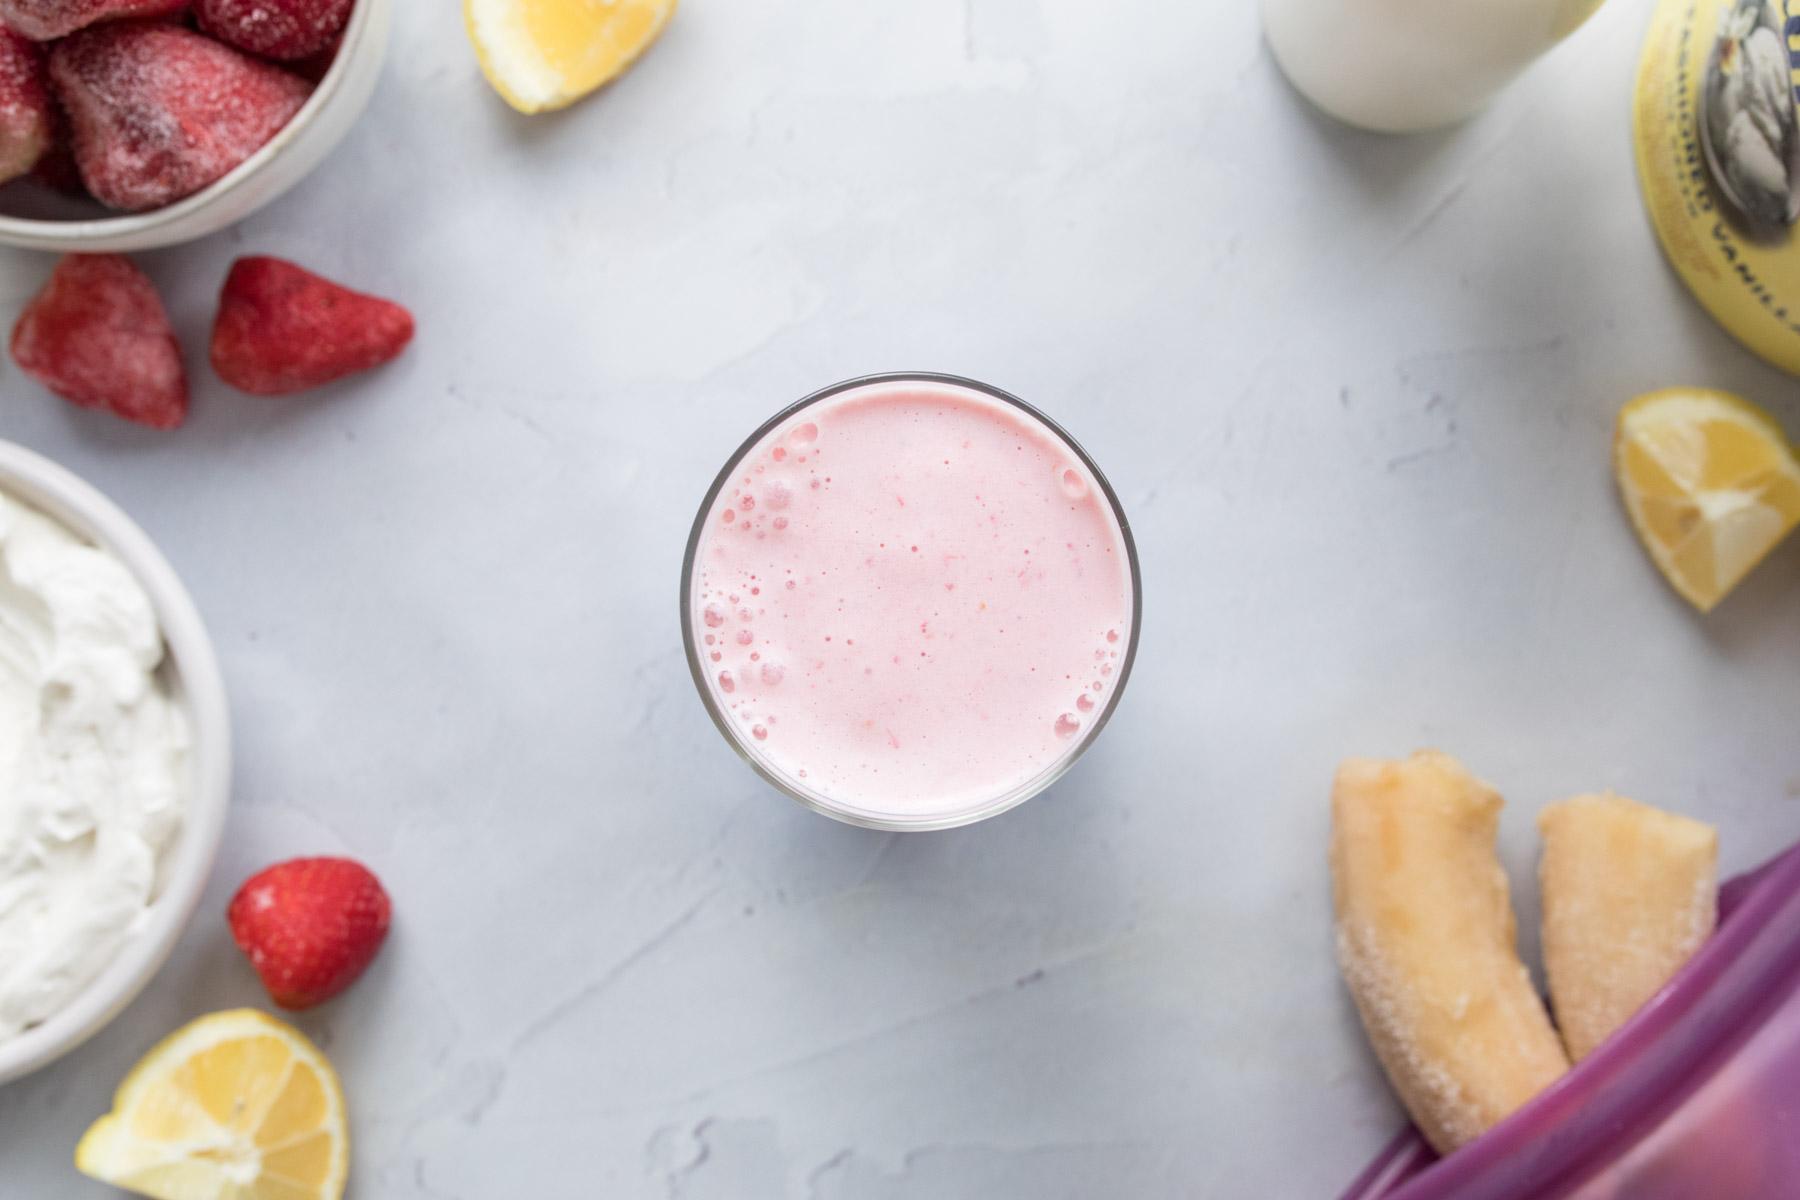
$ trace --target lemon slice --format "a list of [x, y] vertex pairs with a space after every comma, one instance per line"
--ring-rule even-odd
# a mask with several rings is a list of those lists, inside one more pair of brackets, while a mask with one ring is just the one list
[[530, 114], [565, 108], [623, 73], [658, 38], [676, 9], [677, 0], [465, 0], [465, 21], [485, 75], [505, 100], [519, 111]]
[[1644, 545], [1670, 584], [1701, 611], [1711, 611], [1800, 521], [1800, 463], [1779, 424], [1762, 409], [1732, 394], [1702, 389], [1672, 389], [1640, 396], [1620, 412], [1615, 443], [1615, 470], [1625, 505]]
[[76, 1150], [76, 1168], [93, 1179], [161, 1200], [340, 1200], [348, 1170], [348, 1138], [344, 1100], [335, 1074], [324, 1056], [298, 1031], [260, 1012], [238, 1009], [202, 1017], [163, 1040], [128, 1075], [115, 1094], [114, 1110], [90, 1127]]

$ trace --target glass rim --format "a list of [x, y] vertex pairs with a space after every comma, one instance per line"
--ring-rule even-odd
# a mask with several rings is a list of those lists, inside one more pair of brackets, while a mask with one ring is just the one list
[[[727, 743], [763, 780], [806, 808], [845, 823], [885, 831], [938, 831], [972, 825], [1004, 813], [1049, 789], [1081, 759], [1106, 727], [1123, 696], [1135, 663], [1142, 623], [1142, 587], [1139, 558], [1129, 520], [1112, 485], [1087, 450], [1058, 423], [1026, 401], [999, 388], [967, 377], [941, 372], [883, 372], [852, 378], [821, 388], [788, 405], [760, 424], [731, 454], [704, 495], [692, 525], [683, 556], [680, 590], [680, 617], [683, 643], [691, 677], [710, 718]], [[1075, 745], [1036, 775], [982, 803], [961, 810], [914, 815], [861, 808], [845, 804], [784, 775], [763, 760], [723, 710], [713, 695], [701, 657], [693, 619], [692, 586], [700, 542], [715, 502], [747, 456], [773, 431], [810, 407], [852, 391], [885, 385], [910, 383], [939, 384], [963, 389], [1015, 408], [1044, 427], [1065, 445], [1087, 469], [1110, 507], [1124, 546], [1131, 592], [1131, 629], [1108, 699]]]

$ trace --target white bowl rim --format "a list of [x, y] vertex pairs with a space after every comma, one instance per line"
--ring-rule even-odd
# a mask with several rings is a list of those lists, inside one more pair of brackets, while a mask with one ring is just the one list
[[344, 85], [350, 63], [367, 41], [376, 15], [376, 4], [366, 0], [357, 0], [335, 59], [300, 110], [271, 139], [229, 173], [199, 191], [163, 207], [144, 212], [77, 220], [59, 220], [12, 217], [0, 212], [0, 237], [31, 238], [79, 252], [82, 246], [92, 241], [144, 235], [177, 223], [206, 208], [246, 184], [283, 153]]
[[61, 466], [14, 443], [0, 439], [0, 488], [39, 508], [116, 554], [142, 583], [155, 608], [163, 632], [167, 665], [192, 721], [191, 767], [194, 784], [180, 833], [167, 864], [164, 891], [151, 904], [148, 920], [107, 968], [51, 1018], [0, 1043], [0, 1085], [34, 1071], [78, 1047], [124, 1010], [164, 964], [186, 927], [208, 882], [224, 829], [230, 795], [231, 754], [229, 712], [223, 680], [212, 643], [192, 599], [171, 566], [142, 529], [102, 493]]

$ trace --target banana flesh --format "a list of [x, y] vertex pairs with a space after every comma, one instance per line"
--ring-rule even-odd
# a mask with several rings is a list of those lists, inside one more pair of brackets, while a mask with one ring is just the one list
[[1716, 923], [1718, 836], [1713, 827], [1612, 794], [1582, 796], [1547, 807], [1537, 819], [1544, 844], [1539, 873], [1542, 905], [1542, 940], [1550, 993], [1563, 1040], [1572, 1059], [1579, 1062], [1655, 995], [1711, 934]]
[[1403, 761], [1352, 759], [1340, 766], [1333, 792], [1332, 864], [1339, 964], [1377, 1055], [1419, 1128], [1438, 1151], [1448, 1153], [1485, 1132], [1565, 1073], [1569, 1062], [1516, 948], [1516, 924], [1495, 844], [1501, 797], [1446, 754], [1427, 750]]

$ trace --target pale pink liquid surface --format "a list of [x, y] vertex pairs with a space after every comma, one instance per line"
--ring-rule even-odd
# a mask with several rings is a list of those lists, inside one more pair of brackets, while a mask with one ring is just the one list
[[875, 814], [946, 815], [991, 803], [1041, 775], [1076, 749], [1107, 705], [1130, 643], [1134, 588], [1123, 535], [1111, 506], [1084, 464], [1059, 437], [1023, 411], [969, 389], [927, 381], [858, 388], [804, 408], [752, 447], [716, 499], [698, 545], [691, 591], [693, 629], [712, 696], [745, 743], [774, 773], [845, 808]]

